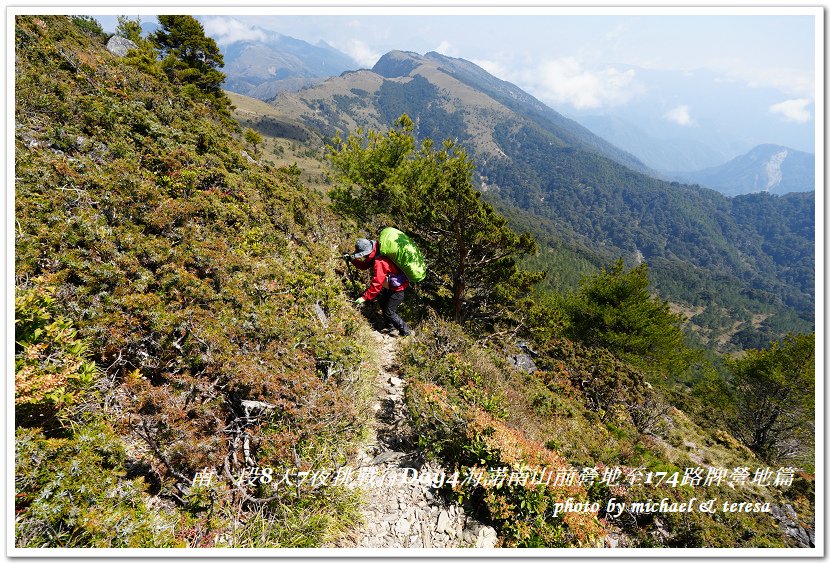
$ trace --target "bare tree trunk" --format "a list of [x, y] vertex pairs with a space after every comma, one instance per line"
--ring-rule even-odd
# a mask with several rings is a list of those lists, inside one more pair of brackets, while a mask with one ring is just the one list
[[457, 323], [461, 323], [463, 319], [463, 304], [466, 286], [461, 275], [457, 275], [454, 280], [453, 287], [453, 320]]

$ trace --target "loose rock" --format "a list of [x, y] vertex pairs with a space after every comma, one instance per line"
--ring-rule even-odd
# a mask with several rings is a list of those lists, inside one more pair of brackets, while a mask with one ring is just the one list
[[[354, 542], [341, 542], [335, 547], [376, 547], [385, 548], [408, 547], [444, 548], [463, 547], [492, 547], [498, 542], [495, 530], [467, 516], [461, 507], [453, 504], [447, 505], [430, 485], [399, 479], [385, 479], [379, 484], [364, 487], [365, 503], [363, 514], [365, 523], [359, 530]], [[392, 373], [396, 340], [376, 333], [375, 337], [383, 364], [378, 382], [378, 395], [374, 404], [376, 440], [372, 439], [360, 457], [360, 466], [402, 475], [405, 470], [438, 472], [443, 469], [435, 463], [424, 464], [424, 455], [412, 446], [414, 441], [403, 396], [403, 379]]]

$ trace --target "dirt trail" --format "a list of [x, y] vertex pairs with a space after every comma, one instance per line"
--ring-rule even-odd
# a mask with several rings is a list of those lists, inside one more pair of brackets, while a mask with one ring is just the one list
[[358, 465], [357, 470], [378, 476], [377, 482], [363, 487], [365, 503], [363, 511], [364, 523], [342, 547], [412, 548], [421, 547], [447, 548], [460, 547], [494, 547], [497, 537], [494, 529], [466, 515], [462, 506], [445, 501], [434, 487], [414, 481], [413, 476], [431, 472], [437, 475], [442, 469], [434, 463], [424, 463], [424, 457], [414, 443], [403, 398], [405, 382], [396, 373], [394, 364], [396, 339], [378, 332], [372, 332], [379, 350], [379, 365], [374, 407], [375, 415], [373, 434], [356, 461]]

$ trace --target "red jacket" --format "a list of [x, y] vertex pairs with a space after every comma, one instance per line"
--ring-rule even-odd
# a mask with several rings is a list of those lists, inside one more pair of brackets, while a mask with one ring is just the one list
[[[385, 287], [393, 291], [403, 291], [408, 287], [409, 281], [400, 269], [390, 259], [378, 254], [378, 246], [376, 242], [374, 250], [366, 258], [353, 260], [353, 265], [360, 270], [366, 270], [372, 267], [372, 279], [369, 286], [362, 296], [364, 300], [369, 301], [375, 298], [381, 291]], [[399, 285], [396, 284], [394, 278], [390, 284], [390, 275], [404, 282]]]

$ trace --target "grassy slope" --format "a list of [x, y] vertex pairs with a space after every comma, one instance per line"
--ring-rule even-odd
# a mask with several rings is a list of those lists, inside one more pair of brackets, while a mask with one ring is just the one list
[[295, 165], [301, 170], [300, 179], [304, 185], [323, 192], [328, 185], [325, 168], [322, 161], [323, 147], [318, 138], [303, 125], [274, 111], [274, 107], [263, 101], [232, 92], [226, 92], [235, 107], [231, 114], [243, 128], [250, 128], [260, 133], [265, 141], [251, 155], [257, 159], [278, 166], [288, 166]]
[[[361, 343], [364, 323], [348, 305], [342, 290], [338, 251], [346, 245], [339, 223], [327, 210], [320, 196], [304, 187], [294, 170], [248, 162], [237, 125], [182, 95], [162, 77], [146, 73], [105, 51], [102, 37], [85, 35], [66, 17], [25, 17], [16, 21], [16, 281], [19, 292], [35, 287], [55, 287], [58, 311], [73, 321], [103, 373], [82, 398], [81, 409], [120, 436], [127, 475], [118, 480], [119, 487], [150, 485], [156, 506], [161, 500], [175, 525], [163, 545], [317, 546], [348, 524], [355, 501], [351, 495], [332, 490], [295, 496], [288, 494], [264, 504], [248, 501], [243, 493], [266, 497], [268, 491], [234, 487], [224, 471], [237, 475], [252, 463], [274, 469], [327, 467], [346, 460], [368, 416], [360, 367], [369, 353]], [[45, 505], [21, 506], [18, 545], [90, 545], [102, 531], [83, 531], [84, 522], [107, 521], [113, 514], [84, 517], [96, 508], [79, 501], [81, 520], [61, 517], [51, 524], [69, 539], [48, 539], [26, 511], [48, 510], [50, 499], [42, 496]], [[221, 477], [208, 503], [188, 486], [197, 470], [215, 468]], [[244, 423], [244, 399], [273, 404], [272, 414]], [[52, 447], [52, 438], [41, 436], [17, 455], [21, 470], [39, 447]], [[92, 459], [72, 457], [54, 461], [98, 467]]]
[[[529, 467], [546, 467], [551, 471], [597, 469], [597, 481], [554, 496], [559, 502], [568, 495], [578, 502], [597, 502], [601, 508], [596, 521], [579, 512], [563, 519], [550, 518], [551, 501], [544, 494], [549, 488], [485, 487], [473, 493], [463, 487], [455, 487], [452, 494], [463, 499], [472, 496], [481, 515], [494, 521], [506, 546], [549, 546], [600, 545], [607, 535], [622, 534], [625, 547], [783, 547], [792, 545], [770, 514], [701, 513], [626, 514], [614, 519], [603, 510], [611, 498], [627, 503], [666, 498], [672, 503], [717, 498], [721, 503], [760, 502], [795, 505], [802, 526], [814, 525], [813, 475], [800, 471], [794, 487], [726, 485], [681, 484], [686, 468], [700, 468], [703, 479], [711, 468], [749, 468], [751, 472], [767, 466], [727, 433], [694, 421], [688, 414], [667, 405], [658, 390], [645, 405], [647, 413], [663, 412], [645, 428], [634, 423], [633, 409], [652, 392], [637, 376], [623, 386], [613, 408], [589, 407], [589, 398], [631, 367], [605, 361], [565, 341], [552, 341], [536, 360], [540, 369], [531, 375], [508, 366], [504, 359], [505, 343], [479, 346], [452, 326], [438, 321], [427, 321], [399, 356], [407, 386], [407, 402], [423, 447], [450, 467], [505, 467], [514, 472]], [[638, 471], [679, 475], [676, 482], [660, 486], [629, 485], [629, 475]], [[616, 487], [600, 484], [603, 474], [620, 469]]]
[[[187, 477], [204, 467], [237, 472], [244, 466], [242, 442], [246, 433], [256, 463], [273, 467], [317, 468], [348, 459], [366, 419], [366, 396], [358, 374], [369, 352], [362, 346], [365, 323], [348, 307], [337, 268], [338, 249], [347, 247], [342, 226], [297, 176], [302, 170], [278, 168], [263, 157], [249, 163], [240, 131], [205, 107], [180, 96], [161, 78], [154, 78], [103, 51], [100, 38], [84, 36], [66, 18], [20, 18], [17, 29], [16, 186], [16, 281], [20, 291], [32, 286], [56, 286], [60, 311], [74, 321], [104, 373], [83, 399], [82, 407], [121, 442], [122, 464], [131, 471], [114, 479], [114, 488], [135, 484], [145, 504], [158, 507], [175, 526], [163, 539], [158, 532], [132, 538], [150, 545], [318, 546], [340, 532], [354, 516], [355, 499], [340, 491], [294, 496], [288, 492], [266, 504], [251, 503], [225, 479], [208, 495], [187, 489]], [[564, 374], [581, 364], [547, 368], [531, 378], [508, 368], [501, 353], [483, 349], [440, 324], [423, 326], [422, 334], [402, 356], [402, 368], [413, 384], [407, 398], [414, 410], [430, 398], [428, 385], [437, 385], [435, 400], [455, 404], [485, 436], [496, 436], [483, 451], [474, 431], [465, 444], [461, 434], [442, 434], [441, 418], [416, 419], [435, 455], [450, 455], [437, 445], [461, 438], [460, 451], [487, 453], [489, 461], [513, 463], [526, 454], [576, 467], [595, 464], [663, 467], [702, 463], [757, 465], [757, 461], [728, 439], [702, 429], [677, 411], [666, 429], [651, 437], [638, 434], [623, 414], [602, 423]], [[481, 509], [500, 521], [506, 544], [578, 545], [596, 541], [602, 529], [595, 520], [570, 518], [565, 527], [550, 524], [543, 500], [529, 498], [541, 520], [515, 518], [496, 493], [479, 501]], [[784, 545], [772, 521], [742, 517], [715, 523], [695, 519], [696, 533], [687, 540], [703, 545]], [[55, 439], [19, 431], [19, 470], [30, 471], [34, 452], [57, 447]], [[50, 507], [48, 498], [39, 505], [20, 504], [18, 545], [43, 540], [31, 514]], [[245, 398], [272, 403], [277, 411], [241, 431], [238, 421]], [[94, 464], [81, 447], [73, 458], [62, 452], [48, 476], [77, 460], [102, 473], [113, 469]], [[60, 520], [80, 547], [106, 537], [106, 529], [77, 533], [78, 524]], [[641, 529], [628, 531], [637, 545], [650, 545], [654, 522], [640, 522]], [[266, 110], [234, 97], [243, 127], [245, 113]], [[669, 522], [673, 541], [684, 541], [683, 522]], [[132, 508], [108, 506], [100, 522]], [[249, 487], [244, 491], [255, 496], [265, 491]]]

